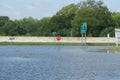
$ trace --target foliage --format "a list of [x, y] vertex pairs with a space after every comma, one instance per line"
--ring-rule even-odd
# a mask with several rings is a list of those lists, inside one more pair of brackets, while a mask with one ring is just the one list
[[4, 26], [6, 22], [10, 21], [9, 20], [9, 17], [7, 16], [0, 16], [0, 27]]
[[[79, 30], [79, 26], [84, 22], [87, 22], [87, 27], [88, 25], [87, 30], [88, 28], [87, 34], [88, 36], [92, 36], [95, 37], [99, 36], [100, 32], [104, 29], [110, 26], [112, 20], [111, 13], [111, 11], [110, 13], [106, 6], [103, 6], [102, 2], [99, 1], [99, 2], [95, 2], [95, 0], [87, 0], [87, 2], [83, 2], [78, 5], [79, 6], [80, 4], [80, 8], [79, 10], [76, 14], [76, 17], [75, 15], [73, 22], [72, 20], [72, 24], [74, 32], [74, 36], [79, 36], [80, 34]], [[97, 4], [99, 3], [99, 5]], [[93, 2], [90, 2], [91, 1]]]
[[116, 12], [112, 13], [112, 17], [114, 21], [115, 25], [116, 28], [120, 28], [120, 12], [118, 12], [114, 13]]
[[52, 27], [50, 22], [51, 18], [44, 18], [40, 20], [39, 19], [38, 24], [39, 26], [37, 30], [36, 31], [35, 35], [40, 36], [51, 36], [52, 34], [51, 29]]
[[101, 32], [100, 36], [102, 37], [106, 37], [108, 33], [109, 34], [110, 34], [111, 37], [114, 37], [115, 33], [114, 27], [109, 27], [107, 28], [102, 31]]
[[116, 28], [120, 28], [120, 13], [116, 12], [110, 12], [108, 8], [103, 4], [105, 3], [100, 0], [99, 1], [93, 0], [88, 0], [84, 1], [81, 1], [77, 4], [71, 4], [62, 8], [61, 10], [57, 12], [54, 16], [45, 18], [38, 20], [31, 17], [25, 18], [18, 20], [13, 20], [15, 21], [10, 20], [8, 16], [0, 16], [0, 35], [3, 36], [53, 36], [52, 33], [53, 32], [57, 32], [57, 35], [66, 36], [81, 36], [80, 31], [80, 26], [81, 26], [83, 22], [87, 22], [87, 36], [97, 37], [102, 36], [102, 37], [107, 35], [109, 32], [112, 37], [114, 36], [114, 29]]
[[53, 23], [53, 27], [52, 31], [55, 31], [59, 34], [63, 36], [70, 36], [71, 34], [71, 28], [72, 30], [71, 22], [73, 19], [77, 10], [78, 10], [78, 7], [76, 5], [72, 4], [69, 5], [63, 8], [58, 12], [57, 13], [56, 15], [51, 18], [51, 23]]

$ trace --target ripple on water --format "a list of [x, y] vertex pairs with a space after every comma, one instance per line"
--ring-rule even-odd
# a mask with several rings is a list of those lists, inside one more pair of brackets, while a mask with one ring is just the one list
[[3, 61], [23, 61], [32, 60], [32, 58], [30, 57], [1, 57], [0, 60]]

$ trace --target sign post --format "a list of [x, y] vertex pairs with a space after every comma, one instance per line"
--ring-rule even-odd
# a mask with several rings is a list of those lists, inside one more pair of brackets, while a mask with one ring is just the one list
[[116, 42], [116, 46], [117, 48], [120, 43], [120, 29], [115, 29], [115, 34]]
[[61, 36], [57, 35], [59, 36], [56, 36], [56, 38], [59, 42], [61, 40]]
[[52, 32], [52, 34], [54, 38], [54, 43], [55, 41], [56, 32]]
[[[86, 37], [87, 27], [87, 23], [85, 21], [80, 27], [80, 33], [82, 34], [82, 45], [85, 41], [85, 44], [86, 46]], [[84, 42], [83, 40], [85, 39], [85, 40]], [[85, 37], [84, 36], [85, 33]]]
[[57, 37], [56, 35], [56, 39], [59, 43], [61, 39], [61, 36], [59, 34]]
[[56, 32], [52, 32], [53, 36], [57, 35], [56, 34]]
[[109, 47], [109, 43], [110, 35], [108, 32], [107, 37], [108, 41], [107, 39], [108, 44], [108, 48]]

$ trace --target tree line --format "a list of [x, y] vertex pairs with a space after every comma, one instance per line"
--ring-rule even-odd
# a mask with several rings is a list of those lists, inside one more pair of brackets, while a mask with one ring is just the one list
[[81, 1], [77, 4], [71, 4], [67, 6], [64, 7], [54, 15], [51, 17], [47, 17], [39, 20], [37, 19], [32, 18], [32, 17], [20, 19], [21, 20], [10, 20], [8, 16], [0, 16], [0, 36], [53, 36], [52, 33], [52, 32], [56, 32], [57, 34], [55, 35], [59, 35], [68, 37], [73, 36], [71, 37], [76, 37], [81, 36], [80, 31], [80, 27], [84, 21], [85, 22], [87, 23], [87, 36], [92, 37], [103, 37], [107, 35], [109, 33], [111, 37], [113, 37], [115, 32], [114, 29], [116, 28], [120, 28], [120, 13], [118, 12], [110, 12], [106, 5], [101, 0], [99, 1], [92, 0], [88, 0], [86, 1]]

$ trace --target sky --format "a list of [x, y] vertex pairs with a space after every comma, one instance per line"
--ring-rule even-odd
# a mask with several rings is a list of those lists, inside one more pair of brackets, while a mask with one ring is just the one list
[[[28, 17], [32, 17], [37, 19], [41, 19], [45, 17], [51, 17], [57, 13], [55, 12], [57, 12], [64, 7], [72, 3], [76, 4], [81, 1], [85, 1], [83, 0], [0, 0], [0, 16], [8, 16], [11, 20], [20, 19], [21, 19], [25, 17], [27, 18]], [[110, 11], [115, 12], [120, 12], [120, 0], [102, 0], [107, 7], [108, 7]]]

